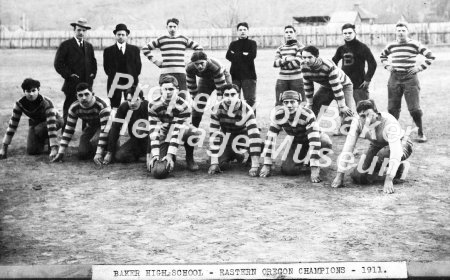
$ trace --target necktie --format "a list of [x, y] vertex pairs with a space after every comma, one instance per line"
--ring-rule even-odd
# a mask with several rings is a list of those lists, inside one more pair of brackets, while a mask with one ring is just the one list
[[120, 46], [120, 51], [123, 55], [124, 54], [123, 50], [123, 46]]

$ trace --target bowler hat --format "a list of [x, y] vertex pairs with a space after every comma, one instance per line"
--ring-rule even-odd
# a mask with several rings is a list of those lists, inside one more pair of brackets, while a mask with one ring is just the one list
[[71, 23], [70, 25], [74, 27], [77, 26], [78, 26], [82, 27], [86, 29], [90, 29], [92, 28], [87, 25], [87, 19], [83, 18], [79, 18], [77, 22]]
[[118, 24], [117, 23], [115, 30], [113, 32], [115, 35], [116, 33], [117, 32], [122, 30], [127, 32], [127, 36], [128, 35], [130, 34], [130, 30], [128, 30], [126, 25], [122, 23]]

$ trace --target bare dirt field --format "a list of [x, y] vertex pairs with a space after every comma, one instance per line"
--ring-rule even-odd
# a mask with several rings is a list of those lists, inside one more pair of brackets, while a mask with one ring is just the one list
[[[225, 262], [341, 261], [450, 260], [450, 202], [449, 198], [450, 164], [450, 129], [448, 107], [450, 48], [431, 48], [437, 57], [436, 62], [426, 71], [420, 74], [425, 130], [429, 140], [426, 144], [415, 144], [415, 149], [410, 159], [411, 166], [406, 182], [396, 185], [396, 192], [391, 195], [383, 194], [381, 184], [366, 186], [355, 185], [346, 177], [347, 188], [333, 189], [329, 186], [336, 172], [336, 158], [342, 147], [345, 137], [332, 137], [335, 154], [331, 155], [334, 164], [321, 170], [323, 182], [318, 184], [309, 183], [309, 174], [297, 177], [280, 176], [278, 161], [275, 175], [269, 178], [250, 178], [247, 174], [248, 169], [236, 164], [222, 174], [214, 176], [207, 175], [208, 161], [205, 149], [197, 149], [195, 155], [202, 168], [198, 173], [191, 173], [185, 169], [183, 149], [181, 149], [175, 172], [166, 180], [157, 180], [147, 175], [144, 162], [128, 165], [118, 164], [97, 168], [92, 161], [82, 162], [76, 158], [77, 141], [72, 141], [69, 155], [64, 163], [50, 164], [46, 155], [38, 156], [25, 156], [27, 121], [24, 116], [9, 149], [9, 158], [0, 162], [0, 264], [147, 264], [152, 263]], [[41, 81], [41, 93], [51, 98], [58, 109], [62, 109], [63, 95], [60, 89], [63, 81], [53, 69], [54, 50], [0, 50], [0, 136], [4, 135], [14, 101], [21, 97], [20, 84], [25, 77], [32, 77]], [[274, 90], [277, 70], [272, 68], [273, 50], [260, 50], [256, 61], [258, 80], [258, 118], [264, 137], [268, 129], [269, 112], [274, 103]], [[371, 85], [371, 92], [381, 111], [386, 111], [388, 73], [379, 66]], [[106, 101], [106, 79], [102, 64], [102, 52], [96, 52], [99, 69], [94, 88], [95, 93]], [[154, 65], [143, 59], [141, 82], [156, 86], [158, 71]], [[400, 121], [403, 126], [414, 125], [404, 103]], [[225, 51], [209, 52], [228, 65], [224, 57]], [[356, 146], [359, 152], [364, 151], [368, 143], [361, 139]], [[323, 57], [332, 57], [333, 49], [323, 50]], [[209, 120], [205, 116], [201, 126], [207, 130]], [[376, 48], [372, 50], [377, 57], [381, 50]]]

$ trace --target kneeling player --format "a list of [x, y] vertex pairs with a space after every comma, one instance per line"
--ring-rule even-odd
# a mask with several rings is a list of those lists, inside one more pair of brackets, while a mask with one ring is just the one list
[[385, 112], [378, 112], [374, 100], [368, 100], [360, 101], [357, 106], [357, 111], [359, 118], [354, 117], [341, 154], [338, 159], [338, 169], [337, 174], [332, 184], [332, 187], [340, 187], [344, 186], [344, 172], [347, 168], [348, 160], [343, 158], [347, 155], [353, 157], [352, 153], [357, 141], [360, 136], [370, 140], [370, 145], [364, 156], [364, 162], [354, 169], [351, 176], [355, 183], [362, 184], [371, 183], [377, 179], [379, 173], [383, 174], [388, 162], [388, 166], [384, 183], [384, 193], [394, 193], [393, 178], [401, 178], [405, 165], [400, 163], [406, 159], [412, 154], [412, 143], [408, 136], [403, 133], [399, 123], [394, 116]]
[[199, 167], [194, 160], [194, 147], [190, 146], [186, 140], [191, 136], [196, 135], [196, 128], [187, 123], [191, 115], [191, 108], [187, 102], [182, 98], [178, 96], [178, 82], [175, 77], [168, 75], [161, 78], [159, 82], [160, 84], [161, 94], [158, 98], [150, 100], [148, 110], [149, 129], [150, 149], [147, 153], [147, 168], [157, 177], [152, 169], [157, 161], [165, 161], [167, 172], [172, 172], [174, 167], [174, 163], [176, 159], [176, 155], [180, 143], [185, 142], [187, 168], [191, 171], [197, 171]]
[[[272, 167], [272, 150], [274, 149], [277, 136], [282, 129], [286, 132], [288, 136], [292, 136], [293, 140], [286, 159], [282, 161], [281, 172], [285, 175], [299, 175], [304, 167], [307, 167], [309, 158], [309, 164], [311, 168], [311, 182], [316, 183], [321, 182], [319, 162], [321, 149], [331, 149], [332, 144], [330, 139], [327, 134], [321, 132], [313, 112], [309, 109], [299, 105], [301, 101], [301, 95], [295, 91], [284, 91], [280, 97], [283, 107], [276, 110], [273, 119], [271, 116], [271, 124], [266, 139], [263, 155], [265, 155], [264, 164], [260, 172], [260, 177], [265, 177], [270, 176]], [[299, 153], [296, 152], [298, 145], [301, 145]]]
[[[261, 151], [261, 141], [259, 128], [258, 128], [253, 110], [246, 102], [239, 99], [239, 89], [236, 85], [228, 84], [221, 87], [221, 92], [223, 92], [223, 99], [218, 105], [211, 115], [210, 126], [210, 132], [211, 138], [213, 144], [210, 149], [211, 155], [211, 165], [208, 172], [210, 174], [220, 173], [222, 165], [232, 160], [237, 157], [237, 146], [241, 143], [234, 143], [238, 136], [248, 140], [245, 145], [249, 150], [249, 154], [251, 158], [251, 168], [249, 172], [250, 176], [254, 177], [258, 175], [259, 163], [259, 159]], [[224, 136], [226, 142], [223, 152], [221, 150], [222, 144]]]
[[[113, 120], [109, 134], [109, 139], [107, 149], [108, 151], [105, 156], [103, 163], [105, 164], [109, 164], [113, 158], [116, 162], [127, 163], [136, 162], [141, 157], [146, 155], [148, 144], [148, 131], [141, 127], [134, 127], [135, 123], [140, 120], [143, 123], [147, 123], [148, 113], [148, 101], [143, 99], [143, 91], [138, 88], [136, 93], [136, 87], [134, 86], [126, 91], [126, 100], [119, 107]], [[130, 139], [116, 150], [119, 137], [122, 125], [123, 123], [115, 120], [122, 120], [127, 119], [128, 132]], [[128, 117], [129, 112], [131, 112], [131, 116]], [[136, 95], [139, 95], [135, 98], [132, 98]]]
[[24, 95], [24, 97], [16, 101], [10, 121], [5, 135], [3, 141], [3, 145], [0, 151], [0, 159], [5, 159], [7, 156], [8, 145], [10, 144], [19, 124], [22, 113], [29, 117], [29, 129], [27, 141], [27, 153], [30, 155], [36, 155], [42, 153], [44, 149], [46, 141], [48, 138], [50, 150], [50, 158], [54, 157], [57, 153], [58, 149], [57, 136], [57, 130], [62, 127], [63, 121], [54, 107], [52, 101], [48, 98], [40, 94], [40, 82], [30, 78], [26, 78], [21, 85]]
[[103, 154], [107, 144], [108, 134], [104, 131], [110, 115], [110, 109], [103, 100], [96, 96], [95, 97], [88, 84], [83, 82], [77, 85], [77, 99], [69, 108], [67, 121], [62, 138], [61, 139], [58, 153], [52, 160], [53, 163], [63, 159], [66, 149], [73, 136], [78, 118], [84, 121], [86, 125], [81, 134], [78, 153], [81, 160], [91, 158], [95, 153], [94, 160], [96, 164], [103, 164]]

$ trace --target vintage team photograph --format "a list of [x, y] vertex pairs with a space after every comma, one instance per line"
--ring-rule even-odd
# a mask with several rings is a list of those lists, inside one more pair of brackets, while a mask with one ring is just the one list
[[223, 0], [112, 0], [42, 1], [0, 0], [0, 235], [0, 266], [51, 265], [237, 263], [397, 261], [450, 262], [450, 113], [450, 2], [445, 0]]

